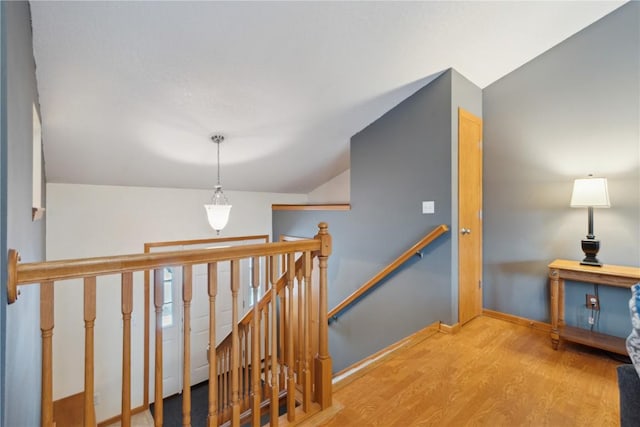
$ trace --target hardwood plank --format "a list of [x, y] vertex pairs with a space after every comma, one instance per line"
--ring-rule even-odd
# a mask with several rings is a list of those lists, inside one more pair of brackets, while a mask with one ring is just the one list
[[332, 415], [309, 419], [308, 425], [323, 426], [401, 425], [406, 426], [431, 425], [454, 426], [474, 425], [484, 426], [507, 425], [564, 426], [617, 426], [619, 422], [618, 394], [616, 368], [620, 363], [602, 351], [568, 343], [559, 351], [554, 351], [548, 344], [548, 334], [540, 330], [481, 315], [462, 327], [458, 334], [437, 333], [412, 345], [400, 348], [377, 363], [365, 368], [366, 373], [353, 380], [336, 383], [334, 401], [342, 407]]

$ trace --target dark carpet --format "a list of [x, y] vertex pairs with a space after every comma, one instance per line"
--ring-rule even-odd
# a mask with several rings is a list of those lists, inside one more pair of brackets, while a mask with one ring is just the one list
[[[208, 410], [208, 381], [204, 382], [191, 387], [191, 425], [194, 427], [202, 427], [206, 426]], [[163, 401], [163, 425], [166, 427], [178, 427], [182, 426], [182, 393], [167, 397]], [[151, 403], [150, 408], [152, 415], [155, 415], [155, 405]]]
[[[205, 427], [208, 413], [208, 381], [204, 382], [191, 387], [191, 423], [192, 427]], [[178, 427], [182, 426], [182, 393], [165, 398], [163, 401], [163, 427]], [[270, 419], [268, 412], [261, 417], [261, 425], [266, 425]], [[282, 405], [279, 409], [280, 416], [286, 412], [286, 405]], [[155, 415], [155, 405], [152, 403], [150, 406], [151, 415]], [[246, 423], [241, 427], [250, 427], [250, 423]]]

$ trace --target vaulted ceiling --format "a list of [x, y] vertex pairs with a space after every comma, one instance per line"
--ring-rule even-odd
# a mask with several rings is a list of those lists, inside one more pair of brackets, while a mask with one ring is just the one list
[[86, 2], [31, 1], [35, 57], [48, 182], [54, 182], [211, 189], [215, 181], [216, 148], [209, 136], [220, 131], [227, 139], [221, 146], [221, 172], [224, 189], [306, 193], [349, 167], [349, 138], [450, 66], [481, 87], [485, 87], [622, 5], [621, 1], [468, 2]]

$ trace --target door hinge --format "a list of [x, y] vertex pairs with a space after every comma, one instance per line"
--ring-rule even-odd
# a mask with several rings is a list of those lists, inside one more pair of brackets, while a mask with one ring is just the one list
[[482, 282], [480, 279], [478, 282], [478, 288], [481, 289], [482, 287]]

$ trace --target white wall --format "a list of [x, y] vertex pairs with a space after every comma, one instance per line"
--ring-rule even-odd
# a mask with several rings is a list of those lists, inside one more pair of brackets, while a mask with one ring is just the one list
[[336, 203], [350, 203], [350, 168], [321, 185], [308, 194], [308, 203], [313, 204], [318, 204], [325, 203], [329, 204]]
[[[81, 185], [71, 184], [47, 184], [47, 225], [46, 246], [48, 260], [122, 254], [143, 252], [145, 242], [215, 237], [215, 232], [209, 227], [203, 205], [209, 201], [212, 192], [204, 190]], [[96, 352], [95, 391], [100, 395], [96, 413], [98, 421], [120, 414], [122, 346], [119, 277], [108, 276], [98, 279], [96, 334]], [[54, 400], [80, 392], [83, 388], [84, 327], [81, 283], [72, 284], [62, 283], [56, 287], [54, 343]], [[307, 195], [224, 191], [233, 206], [228, 226], [222, 231], [221, 236], [271, 234], [271, 204], [301, 204], [307, 202]], [[134, 276], [134, 307], [132, 341], [132, 407], [142, 405], [143, 294], [142, 273]]]

